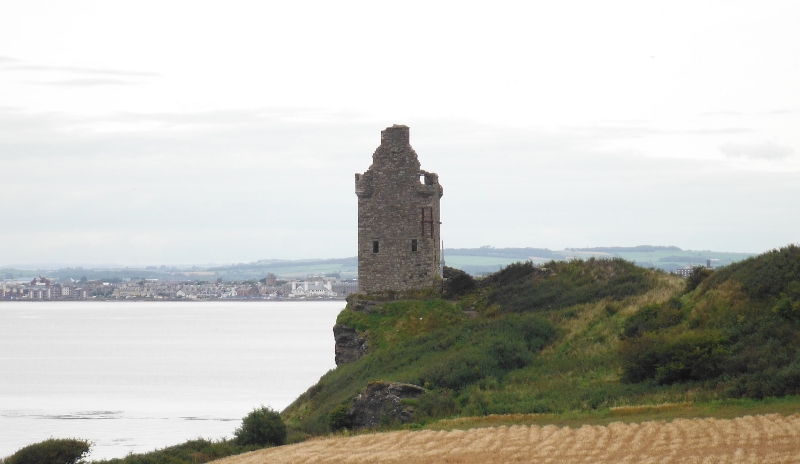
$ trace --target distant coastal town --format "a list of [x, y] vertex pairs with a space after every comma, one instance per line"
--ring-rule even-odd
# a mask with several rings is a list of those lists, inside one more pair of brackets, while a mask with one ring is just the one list
[[[176, 300], [207, 300], [211, 299], [256, 300], [342, 299], [359, 290], [357, 257], [349, 258], [293, 260], [268, 259], [247, 263], [182, 267], [165, 265], [140, 267], [59, 267], [48, 265], [31, 268], [0, 266], [0, 300]], [[643, 267], [659, 269], [686, 277], [696, 266], [717, 268], [748, 258], [751, 254], [741, 253], [684, 250], [673, 246], [645, 246], [631, 247], [571, 248], [559, 251], [536, 248], [494, 248], [490, 246], [465, 249], [444, 249], [444, 257], [448, 266], [457, 268], [477, 277], [487, 275], [515, 262], [530, 261], [541, 265], [553, 260], [622, 258]]]
[[238, 300], [269, 300], [344, 299], [351, 293], [358, 292], [358, 280], [345, 280], [332, 276], [310, 276], [305, 279], [280, 280], [270, 272], [266, 277], [258, 281], [224, 282], [220, 278], [215, 281], [162, 281], [158, 279], [124, 280], [119, 279], [99, 280], [78, 280], [68, 279], [64, 281], [37, 276], [30, 281], [7, 281], [0, 283], [0, 297], [4, 300], [84, 300], [91, 299], [114, 300], [211, 300], [215, 299]]

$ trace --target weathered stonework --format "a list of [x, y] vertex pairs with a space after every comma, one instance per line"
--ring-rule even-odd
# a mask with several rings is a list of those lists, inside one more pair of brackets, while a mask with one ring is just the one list
[[395, 124], [381, 132], [381, 145], [374, 151], [372, 164], [364, 174], [355, 174], [355, 188], [358, 199], [358, 257], [359, 291], [369, 293], [391, 291], [405, 291], [431, 288], [439, 276], [440, 254], [440, 199], [444, 191], [439, 184], [437, 174], [421, 170], [417, 155], [409, 143], [409, 127]]

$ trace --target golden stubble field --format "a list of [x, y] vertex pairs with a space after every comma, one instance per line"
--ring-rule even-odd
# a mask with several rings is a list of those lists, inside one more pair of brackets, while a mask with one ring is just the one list
[[779, 463], [800, 462], [800, 415], [786, 416], [770, 414], [729, 419], [679, 419], [669, 422], [647, 422], [636, 424], [612, 423], [606, 426], [584, 426], [577, 429], [552, 426], [509, 426], [447, 431], [404, 431], [354, 436], [315, 439], [298, 444], [262, 450], [216, 461], [217, 464], [339, 463], [623, 463]]

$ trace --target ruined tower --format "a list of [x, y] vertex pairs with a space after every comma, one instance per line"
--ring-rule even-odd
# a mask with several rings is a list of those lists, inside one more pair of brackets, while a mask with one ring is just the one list
[[444, 191], [439, 184], [437, 174], [421, 170], [417, 155], [409, 144], [409, 127], [402, 125], [392, 125], [381, 132], [381, 143], [374, 153], [372, 164], [364, 174], [355, 174], [355, 188], [358, 199], [358, 261], [359, 289], [363, 292], [402, 291], [431, 288], [439, 275], [440, 255], [440, 199]]

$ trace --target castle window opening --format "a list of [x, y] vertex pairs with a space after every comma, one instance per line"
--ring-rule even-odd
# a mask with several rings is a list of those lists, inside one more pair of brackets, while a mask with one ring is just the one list
[[420, 183], [424, 185], [425, 183], [425, 176], [424, 174], [420, 174]]
[[418, 248], [418, 243], [417, 239], [412, 239], [411, 242], [411, 250], [412, 252], [416, 252]]
[[373, 243], [373, 253], [379, 253], [379, 242], [378, 240], [374, 240]]
[[[425, 235], [426, 224], [429, 224], [430, 236], [432, 239], [434, 236], [433, 225], [434, 225], [432, 208], [421, 207], [421, 220], [420, 224], [421, 228], [421, 236], [424, 237]], [[426, 216], [426, 209], [428, 213]]]

